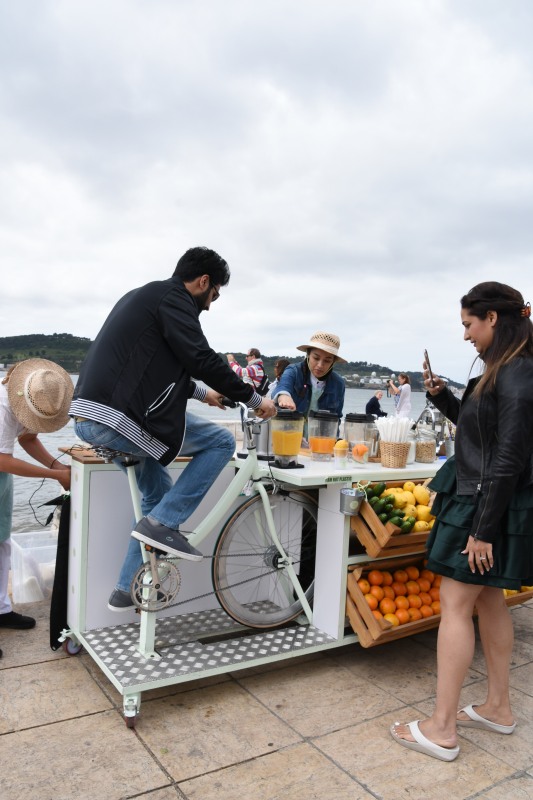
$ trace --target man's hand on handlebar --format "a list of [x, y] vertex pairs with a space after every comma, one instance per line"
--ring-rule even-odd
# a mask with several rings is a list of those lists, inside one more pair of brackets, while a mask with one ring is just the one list
[[273, 401], [267, 398], [263, 398], [260, 406], [255, 409], [255, 414], [264, 420], [268, 419], [275, 416], [277, 412], [276, 407]]
[[218, 407], [223, 410], [226, 410], [226, 406], [222, 404], [222, 400], [224, 399], [224, 395], [221, 394], [212, 389], [208, 388], [205, 400], [203, 401], [210, 406]]

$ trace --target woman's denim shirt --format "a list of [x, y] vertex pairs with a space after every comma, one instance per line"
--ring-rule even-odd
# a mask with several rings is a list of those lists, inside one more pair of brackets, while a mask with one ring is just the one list
[[[289, 365], [284, 371], [276, 389], [276, 393], [273, 399], [276, 399], [281, 392], [288, 392], [296, 405], [296, 410], [307, 417], [311, 400], [311, 379], [309, 371], [305, 361]], [[335, 413], [341, 418], [343, 409], [345, 392], [345, 382], [339, 375], [332, 371], [326, 377], [324, 390], [318, 401], [319, 410], [327, 410]]]

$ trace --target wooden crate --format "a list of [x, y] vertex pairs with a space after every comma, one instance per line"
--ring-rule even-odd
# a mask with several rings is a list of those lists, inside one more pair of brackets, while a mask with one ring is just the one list
[[[370, 563], [349, 568], [347, 584], [346, 614], [352, 628], [357, 635], [361, 646], [368, 648], [412, 635], [437, 627], [440, 622], [441, 616], [437, 615], [394, 627], [388, 620], [375, 618], [357, 583], [360, 577], [374, 568], [392, 571], [412, 564], [422, 569], [424, 564], [421, 558], [405, 557], [387, 561], [380, 561], [376, 564]], [[506, 597], [506, 605], [511, 606], [523, 603], [533, 598], [533, 591], [529, 590]]]
[[357, 635], [361, 645], [366, 648], [409, 636], [438, 626], [440, 619], [440, 615], [434, 615], [430, 617], [398, 626], [394, 626], [388, 620], [375, 618], [357, 583], [361, 576], [374, 568], [386, 570], [395, 570], [413, 564], [423, 569], [422, 559], [415, 557], [409, 558], [398, 558], [388, 561], [381, 561], [377, 564], [356, 565], [348, 571], [347, 586], [346, 614], [354, 631]]
[[523, 592], [519, 592], [516, 594], [506, 597], [506, 603], [508, 606], [512, 606], [523, 603], [533, 598], [533, 590]]
[[[401, 556], [410, 553], [418, 554], [424, 551], [428, 533], [427, 531], [402, 534], [400, 528], [388, 522], [384, 524], [379, 519], [372, 507], [367, 501], [363, 500], [358, 515], [351, 518], [351, 527], [361, 544], [369, 555], [374, 558]], [[386, 481], [387, 488], [402, 487], [405, 481]], [[428, 483], [430, 479], [425, 480], [414, 480], [413, 483], [424, 485]]]

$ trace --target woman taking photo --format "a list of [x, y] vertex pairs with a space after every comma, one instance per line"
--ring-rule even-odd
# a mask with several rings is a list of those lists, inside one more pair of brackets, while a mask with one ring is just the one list
[[[457, 426], [454, 458], [448, 459], [429, 486], [438, 492], [432, 511], [437, 517], [428, 541], [429, 560], [427, 568], [443, 576], [440, 593], [442, 615], [438, 635], [437, 658], [438, 668], [435, 710], [427, 720], [406, 724], [394, 723], [390, 732], [399, 744], [448, 762], [458, 757], [457, 726], [475, 727], [496, 734], [512, 734], [516, 724], [509, 698], [509, 668], [513, 644], [513, 626], [502, 588], [515, 589], [533, 583], [533, 329], [530, 306], [516, 289], [494, 281], [476, 285], [460, 300], [464, 339], [473, 344], [484, 367], [481, 376], [470, 380], [460, 402], [437, 375], [431, 378], [424, 362], [424, 381], [433, 404]], [[488, 686], [486, 699], [458, 711], [460, 691], [474, 653], [475, 638], [473, 616], [474, 605], [478, 613], [479, 631], [487, 666]]]
[[394, 396], [395, 408], [397, 417], [402, 417], [409, 418], [411, 413], [411, 389], [409, 376], [402, 371], [398, 376], [399, 387], [397, 387], [391, 378], [388, 383], [389, 389]]

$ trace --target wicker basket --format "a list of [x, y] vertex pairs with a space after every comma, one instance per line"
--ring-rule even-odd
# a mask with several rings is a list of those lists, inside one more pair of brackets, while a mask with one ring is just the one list
[[407, 442], [402, 443], [394, 442], [388, 442], [380, 441], [380, 453], [381, 463], [384, 467], [395, 468], [404, 468], [406, 465], [411, 443]]

